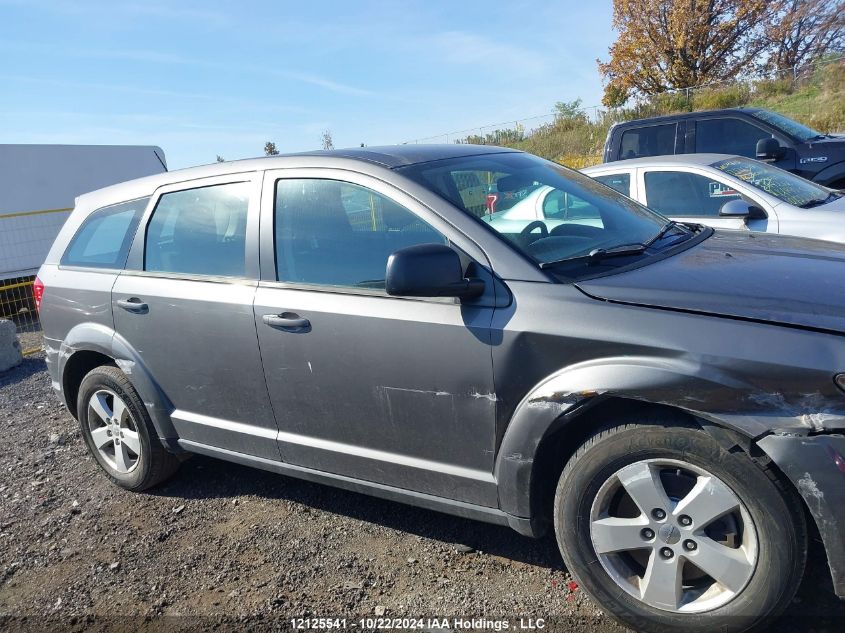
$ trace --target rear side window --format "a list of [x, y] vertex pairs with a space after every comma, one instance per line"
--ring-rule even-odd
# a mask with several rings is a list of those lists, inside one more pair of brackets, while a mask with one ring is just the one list
[[669, 155], [674, 154], [676, 130], [678, 124], [671, 124], [655, 125], [627, 130], [622, 134], [620, 152], [620, 158], [625, 159], [661, 155]]
[[596, 180], [608, 186], [622, 194], [630, 197], [631, 193], [630, 186], [630, 174], [626, 173], [616, 174], [599, 175], [592, 177]]
[[741, 194], [726, 184], [701, 175], [683, 172], [663, 171], [659, 172], [646, 172], [645, 177], [645, 187], [648, 207], [668, 217], [690, 216], [695, 217], [709, 216], [713, 217], [718, 216], [721, 206], [728, 200], [740, 198]]
[[429, 243], [447, 243], [444, 237], [409, 210], [383, 195], [362, 186], [341, 181], [317, 179], [286, 179], [277, 181], [275, 207], [275, 235], [277, 276], [280, 281], [309, 284], [376, 289], [384, 289], [387, 259], [392, 252], [408, 246]]
[[147, 228], [145, 248], [145, 270], [150, 271], [232, 277], [245, 276], [245, 250], [247, 217], [250, 183], [230, 183], [163, 194], [157, 204]]
[[92, 213], [82, 224], [68, 246], [61, 260], [61, 265], [99, 268], [120, 269], [124, 267], [130, 246], [142, 213], [150, 198], [143, 198], [102, 208]]
[[696, 121], [696, 153], [718, 153], [733, 154], [752, 158], [756, 157], [756, 144], [760, 139], [772, 137], [770, 133], [756, 126], [742, 120], [734, 118], [713, 118]]

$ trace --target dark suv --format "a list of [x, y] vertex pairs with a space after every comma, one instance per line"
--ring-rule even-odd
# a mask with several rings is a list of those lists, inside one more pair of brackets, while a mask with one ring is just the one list
[[[217, 164], [144, 178], [81, 196], [39, 273], [37, 288], [52, 383], [78, 421], [89, 450], [110, 480], [126, 489], [143, 490], [168, 478], [188, 454], [197, 453], [502, 525], [536, 537], [553, 524], [564, 561], [587, 592], [615, 617], [643, 631], [744, 630], [788, 605], [804, 571], [809, 519], [824, 540], [837, 595], [845, 596], [845, 435], [845, 248], [836, 244], [675, 224], [584, 175], [519, 151], [450, 144], [333, 151]], [[519, 190], [519, 182], [552, 189], [584, 213], [501, 233], [469, 209], [463, 185], [504, 180], [501, 190]]]
[[629, 121], [614, 125], [609, 131], [604, 149], [603, 162], [662, 155], [697, 153], [731, 154], [770, 161], [777, 166], [834, 189], [845, 189], [845, 135], [824, 134], [777, 113], [757, 108], [739, 108], [720, 110], [695, 112]]

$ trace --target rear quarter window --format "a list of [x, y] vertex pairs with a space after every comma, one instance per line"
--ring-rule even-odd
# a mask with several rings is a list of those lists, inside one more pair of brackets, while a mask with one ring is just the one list
[[130, 246], [142, 214], [150, 198], [142, 198], [98, 209], [90, 214], [84, 221], [70, 242], [61, 260], [60, 265], [99, 268], [120, 269], [124, 267]]

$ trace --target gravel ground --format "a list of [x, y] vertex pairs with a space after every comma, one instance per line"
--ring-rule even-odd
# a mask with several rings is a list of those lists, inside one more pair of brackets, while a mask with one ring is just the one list
[[[535, 541], [504, 528], [452, 517], [197, 456], [185, 462], [173, 480], [149, 493], [129, 493], [109, 484], [85, 450], [75, 421], [54, 398], [41, 354], [0, 376], [0, 629], [17, 630], [162, 630], [290, 629], [289, 617], [347, 617], [350, 624], [362, 616], [507, 618], [511, 629], [519, 627], [519, 618], [546, 618], [546, 630], [625, 631], [609, 621], [570, 579], [551, 537]], [[844, 604], [834, 597], [823, 553], [816, 544], [806, 578], [798, 597], [774, 631], [842, 631]]]

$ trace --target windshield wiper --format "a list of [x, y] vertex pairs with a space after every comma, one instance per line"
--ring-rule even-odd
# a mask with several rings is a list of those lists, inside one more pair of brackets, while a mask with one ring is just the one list
[[608, 258], [640, 254], [646, 250], [647, 246], [641, 243], [634, 243], [620, 245], [606, 249], [604, 248], [595, 248], [585, 255], [574, 256], [547, 262], [542, 262], [539, 264], [541, 269], [545, 269], [563, 263], [581, 260], [586, 260], [592, 263]]
[[653, 245], [668, 233], [671, 229], [676, 228], [682, 229], [686, 232], [691, 232], [688, 228], [675, 221], [670, 221], [662, 227], [658, 232], [643, 245], [647, 248]]
[[623, 244], [608, 248], [595, 248], [585, 255], [571, 257], [540, 263], [540, 268], [545, 269], [563, 263], [580, 260], [586, 260], [591, 263], [600, 261], [608, 258], [632, 255], [637, 255], [642, 253], [652, 246], [674, 228], [682, 229], [686, 232], [693, 233], [693, 231], [675, 221], [670, 221], [659, 230], [657, 234], [644, 243], [639, 243]]
[[831, 192], [826, 198], [822, 199], [817, 199], [811, 200], [800, 206], [800, 208], [806, 209], [815, 207], [823, 205], [833, 201], [840, 197], [835, 192]]

